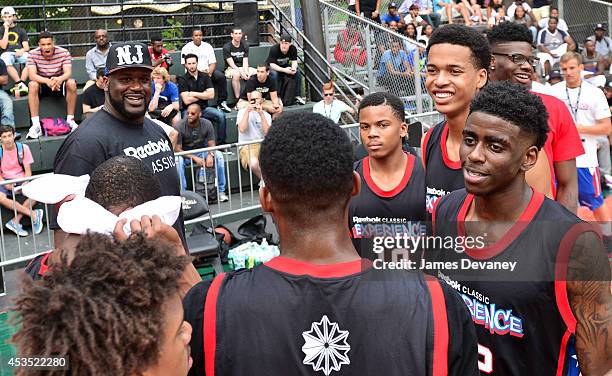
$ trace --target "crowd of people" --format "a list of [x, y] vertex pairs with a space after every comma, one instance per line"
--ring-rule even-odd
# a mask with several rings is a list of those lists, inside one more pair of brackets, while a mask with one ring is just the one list
[[[285, 34], [252, 76], [240, 52], [239, 28], [232, 29], [226, 74], [218, 74], [197, 29], [182, 59], [187, 72], [174, 84], [164, 64], [171, 64], [157, 38], [150, 48], [139, 42], [114, 42], [107, 47], [104, 67], [97, 66], [88, 90], [104, 89], [104, 104], [89, 103], [90, 116], [67, 137], [57, 154], [53, 174], [35, 180], [22, 188], [29, 199], [53, 205], [54, 250], [32, 259], [15, 304], [19, 327], [13, 339], [20, 357], [67, 356], [71, 369], [58, 374], [227, 375], [335, 374], [366, 375], [557, 375], [580, 371], [585, 375], [608, 375], [612, 370], [612, 296], [611, 292], [612, 220], [602, 194], [600, 172], [610, 160], [609, 144], [601, 157], [602, 141], [611, 133], [612, 81], [600, 88], [588, 82], [583, 55], [570, 48], [563, 53], [533, 48], [534, 33], [522, 22], [503, 22], [492, 26], [486, 35], [474, 27], [457, 24], [433, 27], [422, 53], [424, 86], [444, 120], [423, 133], [419, 150], [409, 146], [404, 100], [389, 91], [372, 92], [350, 105], [336, 98], [337, 82], [323, 84], [323, 98], [312, 110], [283, 114], [283, 105], [296, 97], [299, 77], [290, 37]], [[190, 259], [179, 197], [184, 179], [173, 152], [215, 145], [223, 131], [204, 115], [207, 101], [217, 98], [223, 112], [216, 84], [227, 74], [247, 88], [236, 99], [241, 165], [260, 177], [259, 198], [262, 210], [274, 218], [282, 255], [254, 268], [218, 274], [212, 281], [202, 281]], [[337, 123], [344, 112], [357, 116], [364, 157], [356, 158], [353, 144]], [[561, 76], [553, 86], [536, 86], [538, 65], [557, 53]], [[488, 4], [461, 0], [442, 10], [467, 14], [466, 24], [483, 21]], [[11, 126], [0, 128], [3, 152], [15, 150], [12, 164], [32, 164], [24, 145], [22, 159]], [[197, 152], [181, 162], [222, 169], [223, 155]], [[354, 1], [355, 12], [409, 26], [380, 14], [373, 1]], [[16, 229], [24, 217], [41, 223], [43, 213], [23, 211], [11, 221]], [[591, 210], [597, 222], [589, 224], [576, 216], [579, 204]], [[438, 18], [430, 13], [410, 15], [420, 23]], [[346, 44], [359, 37], [349, 30], [341, 35]], [[592, 48], [597, 49], [603, 25], [598, 25]], [[534, 19], [543, 9], [523, 7]], [[521, 2], [504, 10], [515, 16]], [[403, 50], [401, 44], [391, 45], [393, 55]], [[347, 59], [360, 59], [349, 51]]]

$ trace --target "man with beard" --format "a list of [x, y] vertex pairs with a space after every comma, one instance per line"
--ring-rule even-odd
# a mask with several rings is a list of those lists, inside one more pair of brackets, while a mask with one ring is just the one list
[[110, 44], [107, 31], [103, 29], [99, 29], [94, 32], [94, 37], [96, 45], [87, 52], [85, 57], [86, 63], [86, 69], [89, 79], [86, 83], [84, 89], [86, 89], [97, 81], [97, 70], [105, 67], [107, 57], [110, 46]]
[[[164, 130], [145, 116], [151, 96], [151, 77], [152, 65], [146, 44], [134, 42], [112, 44], [106, 61], [107, 79], [105, 86], [106, 97], [104, 108], [85, 120], [78, 129], [65, 140], [55, 157], [54, 166], [55, 173], [79, 176], [90, 173], [104, 161], [118, 155], [126, 155], [138, 158], [155, 174], [160, 183], [162, 196], [169, 195], [180, 195], [179, 179], [171, 143]], [[51, 228], [55, 229], [55, 242], [56, 248], [61, 245], [63, 234], [55, 222], [56, 210], [52, 219]], [[174, 225], [185, 245], [183, 220], [181, 214]]]
[[[531, 92], [541, 98], [549, 114], [548, 123], [550, 130], [545, 144], [535, 166], [526, 173], [527, 182], [534, 188], [551, 199], [555, 199], [569, 210], [576, 213], [577, 207], [578, 188], [575, 159], [584, 153], [580, 138], [571, 115], [563, 102], [553, 96]], [[538, 63], [538, 59], [533, 56], [530, 32], [522, 25], [514, 23], [502, 23], [491, 30], [488, 34], [488, 38], [493, 57], [489, 68], [489, 76], [492, 81], [510, 81], [531, 89], [533, 69]]]

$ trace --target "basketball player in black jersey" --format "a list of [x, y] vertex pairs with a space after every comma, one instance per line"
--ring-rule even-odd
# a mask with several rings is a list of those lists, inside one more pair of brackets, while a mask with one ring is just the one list
[[361, 140], [369, 155], [355, 163], [355, 171], [361, 176], [361, 192], [351, 199], [349, 207], [349, 226], [354, 245], [362, 257], [371, 258], [378, 256], [372, 251], [372, 237], [402, 234], [417, 236], [422, 233], [421, 221], [425, 219], [425, 198], [424, 171], [420, 160], [402, 149], [403, 138], [407, 136], [407, 126], [404, 120], [404, 105], [400, 98], [387, 92], [378, 92], [366, 96], [361, 102], [358, 110]]
[[475, 98], [464, 130], [460, 153], [466, 189], [457, 190], [438, 201], [434, 215], [436, 236], [480, 236], [484, 238], [484, 247], [467, 249], [461, 254], [451, 251], [442, 251], [437, 260], [458, 263], [459, 268], [438, 269], [438, 275], [460, 292], [473, 317], [479, 339], [479, 366], [482, 375], [566, 375], [569, 370], [568, 343], [575, 340], [578, 360], [583, 375], [605, 375], [612, 370], [612, 298], [610, 294], [610, 270], [600, 237], [595, 227], [583, 222], [558, 203], [533, 190], [525, 181], [525, 173], [534, 166], [547, 137], [547, 112], [540, 98], [529, 93], [525, 87], [508, 82], [496, 82], [488, 84]]
[[456, 189], [463, 188], [463, 180], [459, 158], [459, 148], [462, 138], [461, 134], [468, 115], [470, 102], [474, 96], [487, 82], [487, 71], [491, 58], [489, 46], [483, 34], [469, 27], [454, 24], [439, 28], [432, 35], [427, 48], [427, 64], [426, 87], [435, 104], [437, 110], [444, 115], [446, 119], [428, 131], [423, 138], [422, 151], [426, 174], [426, 210], [431, 213], [435, 203], [438, 199]]
[[352, 146], [346, 134], [336, 124], [320, 115], [305, 112], [282, 116], [270, 130], [261, 146], [260, 163], [265, 186], [259, 189], [262, 208], [273, 216], [280, 236], [281, 256], [255, 268], [218, 275], [212, 283], [202, 282], [190, 291], [184, 301], [187, 321], [195, 327], [191, 345], [194, 362], [190, 375], [418, 375], [478, 375], [475, 333], [465, 305], [446, 283], [424, 278], [421, 272], [401, 270], [376, 271], [370, 261], [362, 260], [354, 249], [346, 228], [349, 200], [359, 192], [360, 178], [353, 170]]

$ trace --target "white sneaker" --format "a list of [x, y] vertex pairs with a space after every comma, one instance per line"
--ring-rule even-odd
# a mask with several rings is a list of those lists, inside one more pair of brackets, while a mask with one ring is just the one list
[[38, 124], [39, 125], [35, 125], [31, 126], [26, 136], [26, 138], [36, 139], [43, 135], [41, 126]]
[[224, 193], [226, 192], [220, 192], [219, 195], [218, 201], [221, 202], [225, 202], [229, 200], [229, 197]]
[[301, 104], [299, 105], [304, 105], [306, 104], [306, 100], [303, 97], [297, 96], [295, 98], [296, 103]]
[[71, 132], [73, 132], [77, 129], [79, 125], [72, 119], [73, 120], [67, 121], [68, 124], [71, 128]]
[[608, 188], [608, 189], [612, 188], [612, 176], [610, 175], [604, 175], [604, 180], [605, 184]]

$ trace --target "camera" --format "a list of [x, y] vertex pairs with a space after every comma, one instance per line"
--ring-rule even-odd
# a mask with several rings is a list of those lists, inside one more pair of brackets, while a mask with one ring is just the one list
[[172, 57], [168, 54], [164, 54], [162, 57], [168, 66], [169, 67], [173, 65], [173, 61]]

